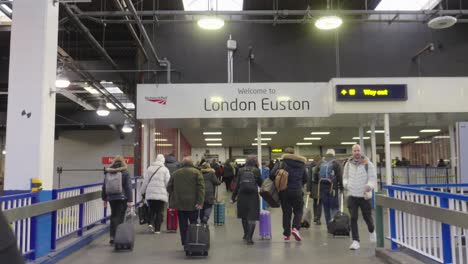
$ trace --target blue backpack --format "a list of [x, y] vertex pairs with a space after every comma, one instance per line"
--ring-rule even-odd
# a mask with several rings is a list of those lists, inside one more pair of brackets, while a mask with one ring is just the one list
[[333, 162], [336, 160], [331, 160], [327, 162], [328, 161], [323, 160], [320, 165], [320, 171], [319, 173], [320, 179], [327, 179], [333, 181], [334, 181], [335, 177], [335, 172], [333, 169]]

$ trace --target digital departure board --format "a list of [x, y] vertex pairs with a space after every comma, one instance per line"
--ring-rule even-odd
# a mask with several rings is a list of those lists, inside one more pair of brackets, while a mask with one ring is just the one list
[[378, 84], [380, 85], [336, 85], [336, 101], [366, 101], [370, 102], [377, 101], [407, 101], [407, 84], [400, 84], [384, 85]]

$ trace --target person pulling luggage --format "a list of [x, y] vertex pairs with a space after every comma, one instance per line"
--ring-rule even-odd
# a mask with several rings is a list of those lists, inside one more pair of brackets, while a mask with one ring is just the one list
[[221, 183], [217, 178], [215, 174], [215, 170], [212, 168], [208, 162], [201, 165], [201, 171], [203, 175], [205, 186], [205, 198], [201, 215], [201, 222], [207, 225], [212, 209], [213, 205], [215, 201], [215, 192], [216, 186], [220, 185]]
[[239, 170], [236, 187], [233, 192], [231, 200], [231, 204], [237, 202], [237, 217], [242, 219], [242, 223], [244, 232], [243, 240], [245, 240], [248, 245], [253, 245], [254, 243], [252, 238], [256, 227], [256, 223], [259, 219], [260, 211], [260, 200], [258, 192], [258, 187], [262, 186], [262, 177], [258, 165], [257, 156], [248, 156], [245, 166]]

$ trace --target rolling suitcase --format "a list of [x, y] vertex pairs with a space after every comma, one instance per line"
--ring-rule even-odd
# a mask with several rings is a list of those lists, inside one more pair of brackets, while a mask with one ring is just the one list
[[[134, 246], [135, 237], [135, 233], [133, 223], [133, 211], [130, 211], [125, 217], [123, 223], [118, 225], [116, 229], [116, 231], [114, 239], [114, 247], [116, 251], [123, 250], [128, 250], [132, 251]], [[127, 218], [131, 218], [128, 221]]]
[[214, 205], [214, 225], [217, 226], [223, 226], [225, 223], [225, 203], [223, 202], [218, 201], [218, 188], [216, 188], [216, 201]]
[[328, 232], [334, 236], [349, 236], [350, 234], [350, 220], [349, 215], [348, 215], [343, 211], [344, 203], [344, 195], [342, 192], [341, 197], [340, 209], [337, 213], [330, 221], [327, 225], [328, 231]]
[[260, 226], [259, 231], [260, 239], [265, 240], [269, 240], [272, 238], [271, 229], [271, 216], [269, 211], [261, 211], [260, 216]]
[[187, 230], [186, 242], [184, 246], [184, 249], [186, 253], [186, 256], [207, 256], [210, 248], [210, 232], [207, 224], [190, 224]]
[[166, 225], [167, 232], [171, 232], [172, 233], [177, 231], [178, 225], [178, 217], [177, 210], [172, 208], [167, 208], [167, 227]]
[[312, 217], [312, 213], [308, 205], [309, 205], [309, 197], [306, 193], [306, 199], [305, 206], [303, 211], [303, 215], [301, 223], [301, 227], [305, 228], [309, 228], [310, 226], [311, 221]]

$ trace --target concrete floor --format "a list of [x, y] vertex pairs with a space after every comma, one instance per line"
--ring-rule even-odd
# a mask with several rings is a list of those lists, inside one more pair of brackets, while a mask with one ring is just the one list
[[[258, 240], [258, 224], [255, 236], [255, 245], [249, 247], [243, 243], [241, 238], [243, 234], [240, 220], [235, 218], [235, 205], [227, 204], [226, 225], [221, 227], [210, 226], [211, 236], [211, 247], [208, 258], [198, 258], [187, 260], [180, 244], [180, 234], [168, 233], [163, 233], [156, 235], [148, 233], [145, 226], [136, 226], [137, 235], [134, 250], [130, 252], [113, 252], [113, 248], [108, 245], [108, 236], [103, 236], [81, 250], [67, 257], [59, 263], [68, 264], [100, 264], [104, 263], [121, 264], [158, 263], [186, 263], [187, 261], [209, 263], [272, 263], [312, 263], [316, 264], [323, 263], [354, 263], [358, 264], [375, 263], [383, 263], [374, 256], [374, 246], [369, 243], [368, 233], [364, 222], [360, 218], [361, 250], [351, 252], [348, 248], [351, 242], [349, 238], [333, 238], [327, 234], [325, 226], [313, 226], [308, 229], [301, 229], [302, 242], [297, 242], [293, 239], [288, 243], [282, 242], [281, 209], [272, 209], [273, 239], [264, 241]], [[221, 195], [228, 200], [228, 194]]]

